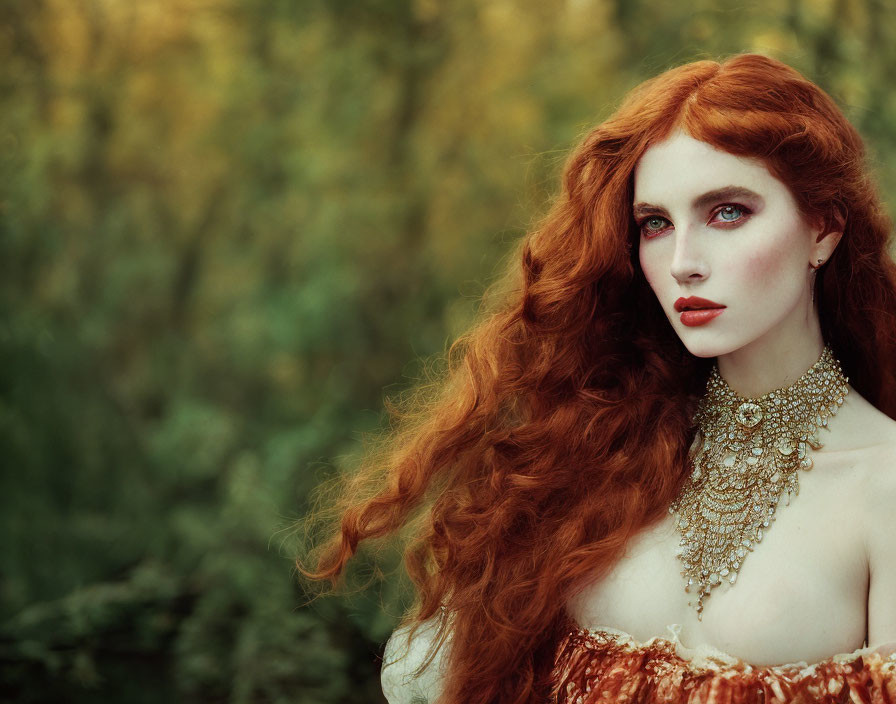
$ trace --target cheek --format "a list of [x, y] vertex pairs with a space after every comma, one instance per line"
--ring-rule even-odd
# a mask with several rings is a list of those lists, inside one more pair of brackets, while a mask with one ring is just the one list
[[796, 290], [801, 286], [799, 276], [802, 271], [801, 264], [802, 259], [798, 252], [786, 241], [777, 247], [768, 247], [742, 254], [738, 261], [729, 263], [731, 280], [739, 280], [745, 289], [765, 298], [776, 298], [786, 295], [791, 289]]
[[646, 253], [643, 248], [639, 250], [639, 260], [644, 276], [651, 288], [656, 292], [658, 284], [660, 280], [660, 273], [662, 268], [662, 264], [658, 259], [655, 252]]
[[749, 282], [757, 285], [774, 286], [776, 282], [780, 281], [783, 259], [777, 251], [773, 253], [753, 254], [746, 258], [743, 268], [743, 277]]

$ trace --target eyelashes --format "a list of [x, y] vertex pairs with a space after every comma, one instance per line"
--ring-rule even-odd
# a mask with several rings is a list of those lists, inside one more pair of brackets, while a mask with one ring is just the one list
[[[713, 211], [712, 218], [724, 214], [723, 218], [717, 221], [722, 223], [739, 225], [746, 221], [752, 213], [750, 209], [740, 204], [734, 203], [728, 203], [720, 206]], [[653, 229], [646, 226], [652, 221], [660, 221], [671, 224], [666, 218], [659, 215], [648, 215], [637, 222], [641, 235], [649, 239], [657, 236], [669, 228], [664, 227]], [[730, 219], [724, 217], [733, 213], [739, 213], [738, 217]]]

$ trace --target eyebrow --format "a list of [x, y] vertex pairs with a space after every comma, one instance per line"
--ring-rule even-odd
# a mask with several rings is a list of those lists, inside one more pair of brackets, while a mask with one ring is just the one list
[[[739, 186], [728, 186], [717, 189], [704, 193], [693, 200], [691, 209], [698, 210], [720, 200], [736, 199], [737, 198], [757, 199], [761, 200], [761, 196], [749, 189]], [[633, 205], [633, 215], [636, 217], [650, 213], [668, 213], [665, 209], [660, 206], [656, 206], [645, 202], [640, 202]]]

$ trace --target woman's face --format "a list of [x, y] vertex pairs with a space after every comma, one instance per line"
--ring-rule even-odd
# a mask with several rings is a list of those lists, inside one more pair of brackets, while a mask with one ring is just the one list
[[724, 355], [763, 339], [779, 350], [810, 330], [815, 315], [811, 300], [811, 261], [820, 254], [816, 238], [821, 232], [805, 223], [787, 187], [773, 176], [759, 160], [735, 156], [693, 138], [681, 131], [647, 149], [635, 169], [633, 215], [640, 231], [639, 260], [646, 277], [676, 333], [691, 353], [702, 358]]

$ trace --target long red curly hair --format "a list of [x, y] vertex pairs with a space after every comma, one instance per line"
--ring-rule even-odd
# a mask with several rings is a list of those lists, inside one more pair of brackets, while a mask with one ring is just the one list
[[442, 636], [450, 621], [451, 643], [442, 702], [474, 704], [546, 701], [554, 650], [570, 596], [590, 580], [600, 579], [621, 555], [630, 536], [663, 516], [686, 476], [693, 412], [712, 361], [690, 356], [675, 334], [639, 268], [637, 232], [631, 214], [634, 166], [647, 147], [680, 126], [693, 137], [735, 155], [760, 158], [772, 174], [788, 186], [807, 220], [831, 225], [838, 214], [846, 217], [843, 240], [817, 278], [821, 328], [857, 391], [883, 412], [896, 417], [896, 266], [887, 254], [891, 225], [866, 164], [862, 139], [827, 94], [788, 65], [758, 54], [740, 54], [719, 63], [707, 59], [674, 68], [635, 87], [612, 116], [587, 134], [565, 163], [562, 190], [549, 212], [523, 240], [496, 302], [484, 309], [476, 325], [450, 347], [441, 377], [397, 412], [400, 422], [344, 488], [340, 529], [318, 553], [315, 568], [302, 570], [312, 578], [336, 581], [362, 541], [391, 535], [413, 525], [404, 563], [417, 591], [418, 605], [407, 621], [417, 625], [443, 612]]

